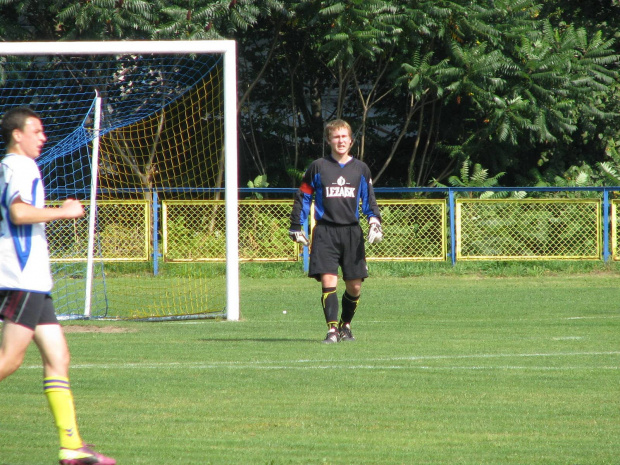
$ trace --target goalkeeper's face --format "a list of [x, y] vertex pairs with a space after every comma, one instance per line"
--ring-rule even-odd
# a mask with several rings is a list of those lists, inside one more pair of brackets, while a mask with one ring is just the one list
[[332, 154], [338, 158], [341, 158], [347, 156], [351, 147], [352, 143], [352, 138], [350, 133], [348, 129], [344, 127], [333, 129], [330, 133], [328, 141], [332, 151]]

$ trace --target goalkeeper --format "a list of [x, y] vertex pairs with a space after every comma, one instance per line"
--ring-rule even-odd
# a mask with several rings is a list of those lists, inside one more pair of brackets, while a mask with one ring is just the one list
[[[357, 310], [363, 280], [368, 276], [363, 235], [359, 220], [360, 200], [363, 213], [369, 221], [368, 243], [378, 243], [382, 238], [381, 220], [373, 189], [370, 170], [367, 165], [349, 154], [353, 142], [351, 126], [343, 120], [333, 120], [325, 126], [324, 136], [331, 149], [331, 154], [311, 163], [304, 175], [301, 185], [296, 194], [290, 218], [292, 223], [288, 234], [292, 240], [305, 245], [309, 245], [302, 226], [308, 217], [313, 197], [315, 204], [315, 215], [316, 225], [312, 233], [312, 243], [310, 256], [309, 275], [322, 283], [321, 301], [328, 330], [323, 342], [327, 344], [355, 340], [351, 331], [351, 322]], [[345, 291], [342, 297], [342, 311], [339, 319], [339, 300], [337, 294], [338, 272], [340, 266], [345, 284]]]

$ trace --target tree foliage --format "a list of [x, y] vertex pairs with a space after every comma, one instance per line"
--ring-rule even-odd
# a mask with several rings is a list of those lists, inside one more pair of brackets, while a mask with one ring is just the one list
[[375, 174], [375, 185], [414, 186], [449, 180], [466, 161], [474, 166], [488, 166], [491, 172], [506, 172], [501, 181], [514, 185], [538, 183], [541, 177], [552, 183], [572, 166], [609, 164], [609, 141], [618, 140], [619, 88], [619, 49], [616, 26], [620, 19], [620, 5], [606, 1], [552, 0], [542, 3], [532, 0], [321, 0], [317, 1], [251, 0], [0, 0], [0, 37], [4, 40], [53, 40], [236, 39], [238, 44], [241, 177], [247, 180], [268, 174], [272, 186], [294, 186], [309, 161], [325, 153], [322, 128], [325, 121], [339, 116], [350, 121], [355, 131], [354, 154], [368, 163]]

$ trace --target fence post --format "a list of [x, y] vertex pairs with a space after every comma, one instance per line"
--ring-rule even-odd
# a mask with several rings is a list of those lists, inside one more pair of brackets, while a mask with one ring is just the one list
[[450, 253], [452, 265], [455, 266], [456, 262], [456, 225], [455, 202], [455, 198], [454, 191], [451, 189], [448, 190], [449, 202], [449, 223], [450, 229], [451, 249]]
[[607, 189], [604, 189], [603, 194], [603, 259], [606, 264], [610, 256], [609, 245], [610, 240], [609, 239], [609, 213], [610, 209], [609, 200], [609, 193]]
[[152, 198], [153, 224], [152, 234], [153, 248], [153, 272], [154, 276], [158, 276], [158, 262], [159, 258], [158, 237], [159, 213], [158, 196], [157, 191], [154, 191]]
[[[303, 268], [306, 273], [309, 271], [309, 247], [307, 246], [303, 246], [302, 248], [303, 264]], [[309, 226], [309, 222], [307, 219], [302, 226], [302, 227], [306, 234], [306, 237], [310, 238], [308, 224]]]

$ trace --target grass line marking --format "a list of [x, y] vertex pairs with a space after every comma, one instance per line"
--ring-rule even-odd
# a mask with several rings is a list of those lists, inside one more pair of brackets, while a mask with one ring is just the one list
[[[422, 369], [449, 370], [468, 369], [489, 370], [493, 369], [498, 370], [506, 369], [521, 370], [593, 370], [597, 369], [606, 370], [619, 370], [620, 366], [576, 366], [554, 367], [545, 366], [539, 367], [532, 367], [508, 365], [488, 366], [421, 366], [398, 364], [393, 362], [410, 362], [436, 360], [447, 360], [517, 358], [552, 358], [594, 356], [615, 356], [620, 355], [620, 351], [611, 351], [607, 352], [573, 352], [518, 354], [491, 354], [445, 355], [373, 358], [360, 360], [349, 360], [350, 365], [342, 365], [342, 361], [321, 359], [280, 360], [262, 361], [214, 361], [209, 363], [199, 362], [126, 363], [93, 363], [72, 365], [72, 369], [218, 369], [222, 368], [241, 369], [324, 369], [335, 368], [334, 362], [338, 362], [337, 368], [360, 369]], [[23, 369], [40, 369], [40, 365], [23, 365]], [[393, 365], [381, 365], [381, 362], [387, 362]]]

